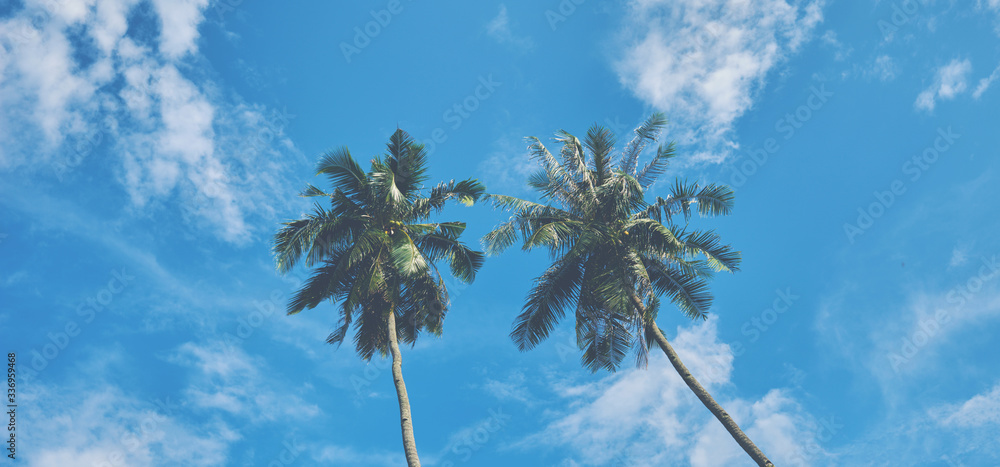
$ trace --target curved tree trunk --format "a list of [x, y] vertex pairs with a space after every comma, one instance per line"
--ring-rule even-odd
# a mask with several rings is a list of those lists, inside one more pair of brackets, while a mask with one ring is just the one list
[[403, 445], [408, 467], [421, 467], [417, 452], [413, 429], [409, 402], [405, 385], [402, 375], [401, 366], [402, 359], [398, 344], [394, 311], [390, 310], [388, 314], [388, 329], [392, 359], [392, 374], [398, 399]]
[[[740, 428], [737, 424], [729, 415], [700, 384], [688, 370], [656, 324], [652, 323], [650, 327], [658, 344], [682, 379], [701, 401], [722, 424], [735, 440], [754, 461], [761, 467], [774, 467], [771, 462]], [[631, 297], [634, 304], [645, 315], [645, 307], [639, 298], [633, 293]]]

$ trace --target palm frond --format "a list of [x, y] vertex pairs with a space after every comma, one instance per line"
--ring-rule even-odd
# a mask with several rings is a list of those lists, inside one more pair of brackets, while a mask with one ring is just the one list
[[732, 249], [731, 245], [721, 244], [721, 238], [715, 233], [711, 231], [692, 231], [681, 239], [690, 255], [703, 254], [706, 258], [709, 265], [717, 271], [734, 272], [738, 271], [741, 260], [741, 253]]
[[365, 173], [359, 164], [354, 160], [347, 147], [343, 146], [329, 151], [322, 156], [316, 168], [316, 175], [326, 174], [334, 186], [351, 195], [364, 193], [368, 181]]
[[582, 273], [579, 262], [558, 261], [535, 280], [535, 284], [531, 291], [521, 312], [515, 322], [511, 337], [521, 351], [529, 350], [546, 338], [557, 323], [565, 315], [565, 307], [578, 295]]
[[625, 148], [619, 163], [619, 169], [624, 173], [632, 175], [636, 175], [638, 159], [642, 151], [648, 143], [654, 142], [658, 139], [663, 127], [667, 124], [667, 120], [664, 114], [657, 112], [648, 117], [641, 125], [634, 130], [635, 135]]
[[690, 318], [706, 319], [708, 311], [711, 306], [712, 298], [707, 282], [699, 276], [688, 274], [683, 270], [675, 266], [661, 263], [657, 261], [646, 261], [646, 268], [649, 275], [652, 289], [658, 294], [668, 297], [676, 306]]
[[611, 153], [615, 145], [615, 140], [614, 136], [608, 129], [598, 125], [595, 125], [588, 130], [584, 145], [590, 153], [592, 157], [593, 171], [596, 178], [594, 182], [595, 186], [599, 186], [611, 177]]
[[653, 184], [659, 176], [664, 173], [669, 165], [669, 161], [675, 156], [675, 143], [672, 142], [665, 146], [660, 145], [653, 159], [648, 163], [637, 173], [636, 178], [641, 185], [645, 188]]
[[299, 196], [306, 197], [329, 197], [331, 194], [324, 192], [320, 189], [316, 187], [311, 184], [307, 184], [306, 188], [301, 192]]
[[428, 262], [412, 239], [403, 232], [398, 232], [393, 239], [393, 246], [390, 254], [392, 262], [395, 268], [405, 278], [409, 278], [416, 277], [425, 273], [428, 267]]

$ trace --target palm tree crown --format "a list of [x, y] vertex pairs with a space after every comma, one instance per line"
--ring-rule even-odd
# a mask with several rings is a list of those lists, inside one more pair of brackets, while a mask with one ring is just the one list
[[323, 156], [317, 166], [317, 174], [326, 174], [335, 189], [330, 194], [309, 184], [301, 196], [329, 198], [328, 210], [318, 203], [305, 218], [288, 222], [275, 236], [273, 249], [279, 272], [289, 272], [303, 257], [305, 266], [314, 268], [311, 276], [293, 296], [287, 307], [289, 315], [313, 308], [325, 300], [339, 303], [340, 321], [326, 342], [339, 345], [344, 339], [353, 321], [355, 329], [354, 343], [360, 356], [367, 361], [376, 353], [389, 355], [388, 312], [394, 314], [399, 342], [413, 343], [422, 329], [439, 335], [448, 305], [447, 289], [434, 262], [445, 259], [456, 278], [471, 283], [484, 260], [484, 253], [470, 249], [458, 240], [467, 225], [461, 222], [426, 223], [432, 213], [440, 211], [448, 200], [455, 199], [467, 205], [477, 200], [486, 188], [474, 179], [439, 184], [425, 194], [427, 156], [422, 145], [415, 143], [405, 131], [397, 130], [390, 138], [386, 154], [373, 158], [369, 172], [365, 173], [346, 148], [335, 149]]
[[[667, 120], [662, 114], [654, 114], [635, 130], [635, 137], [625, 146], [615, 164], [611, 162], [616, 140], [609, 130], [595, 125], [582, 141], [563, 130], [557, 133], [556, 141], [563, 145], [557, 158], [536, 138], [529, 138], [532, 157], [543, 167], [529, 178], [529, 185], [540, 193], [542, 204], [502, 195], [488, 195], [495, 205], [513, 212], [512, 218], [483, 237], [489, 253], [498, 253], [521, 239], [525, 251], [541, 246], [551, 253], [554, 264], [537, 278], [510, 335], [521, 350], [531, 349], [544, 339], [575, 301], [577, 338], [584, 366], [593, 371], [603, 368], [614, 372], [631, 348], [640, 367], [646, 364], [649, 347], [656, 345], [652, 333], [658, 307], [658, 296], [667, 297], [691, 318], [705, 318], [712, 300], [707, 281], [717, 271], [737, 271], [741, 255], [723, 243], [713, 231], [689, 229], [687, 223], [695, 209], [703, 216], [728, 215], [733, 205], [733, 193], [728, 187], [675, 181], [668, 196], [646, 202], [644, 193], [666, 169], [674, 153], [674, 144], [660, 145], [650, 161], [640, 168], [638, 158], [648, 143], [656, 141]], [[685, 224], [675, 224], [673, 218], [682, 214]], [[636, 306], [634, 298], [641, 298], [644, 306]]]
[[[563, 145], [558, 158], [552, 155], [537, 138], [529, 138], [532, 156], [543, 168], [529, 178], [529, 185], [538, 190], [545, 205], [502, 195], [489, 195], [496, 206], [513, 211], [512, 218], [483, 237], [490, 253], [501, 252], [521, 238], [524, 251], [539, 247], [548, 248], [554, 263], [537, 279], [510, 335], [522, 351], [532, 348], [545, 338], [575, 301], [577, 343], [583, 351], [582, 364], [593, 372], [603, 368], [614, 372], [631, 348], [636, 353], [636, 365], [645, 367], [650, 347], [659, 346], [687, 386], [713, 414], [754, 461], [762, 467], [774, 467], [770, 461], [687, 369], [656, 323], [660, 295], [667, 297], [691, 318], [705, 318], [712, 300], [707, 281], [716, 271], [736, 272], [741, 258], [740, 253], [723, 244], [714, 232], [687, 228], [693, 209], [704, 216], [725, 215], [732, 210], [733, 194], [729, 187], [675, 181], [668, 195], [647, 203], [644, 192], [665, 170], [674, 153], [674, 143], [659, 146], [651, 161], [638, 169], [638, 158], [647, 144], [657, 139], [666, 121], [662, 114], [654, 114], [637, 129], [635, 137], [626, 145], [616, 165], [611, 160], [615, 144], [613, 134], [598, 125], [591, 128], [583, 142], [565, 131], [558, 132], [556, 140]], [[683, 214], [684, 225], [675, 224], [673, 218]]]

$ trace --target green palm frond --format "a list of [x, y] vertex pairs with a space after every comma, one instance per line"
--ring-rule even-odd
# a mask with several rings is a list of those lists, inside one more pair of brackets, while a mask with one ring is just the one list
[[585, 317], [582, 332], [578, 332], [578, 344], [583, 351], [581, 358], [582, 365], [593, 372], [603, 369], [614, 372], [619, 366], [632, 347], [633, 337], [629, 320], [625, 317], [612, 312], [607, 312], [603, 310], [596, 310]]
[[354, 340], [356, 351], [362, 360], [368, 361], [376, 354], [383, 357], [389, 355], [389, 341], [387, 331], [387, 313], [394, 311], [391, 303], [382, 296], [378, 295], [370, 295], [362, 306], [355, 322], [355, 329]]
[[426, 222], [432, 213], [441, 211], [450, 199], [468, 205], [485, 195], [485, 187], [475, 179], [445, 182], [425, 191], [427, 156], [425, 149], [402, 130], [396, 130], [389, 139], [385, 153], [372, 158], [369, 172], [364, 172], [345, 147], [329, 151], [320, 158], [316, 174], [327, 176], [333, 186], [331, 193], [308, 184], [301, 196], [329, 199], [328, 208], [318, 204], [304, 218], [285, 222], [275, 236], [272, 247], [279, 273], [287, 273], [301, 261], [307, 267], [313, 267], [310, 278], [289, 299], [288, 310], [291, 314], [316, 307], [325, 300], [338, 303], [339, 320], [326, 341], [339, 346], [353, 326], [355, 347], [363, 359], [388, 352], [388, 313], [397, 318], [397, 337], [400, 342], [412, 343], [423, 329], [440, 335], [445, 310], [448, 306], [447, 289], [433, 261], [445, 261], [459, 280], [471, 282], [483, 264], [484, 254], [465, 247], [459, 240], [466, 227], [462, 222]]
[[329, 197], [331, 194], [324, 192], [320, 189], [316, 187], [311, 184], [307, 184], [306, 188], [301, 192], [299, 196], [306, 197]]
[[722, 244], [721, 239], [718, 235], [711, 231], [692, 231], [683, 237], [682, 241], [691, 256], [702, 254], [706, 257], [709, 265], [717, 271], [734, 272], [738, 271], [741, 260], [741, 253], [732, 249], [730, 245]]
[[630, 233], [624, 237], [624, 243], [636, 251], [652, 255], [669, 257], [682, 252], [685, 245], [671, 227], [651, 219], [635, 219], [624, 224], [623, 230]]
[[[567, 170], [547, 149], [538, 138], [530, 137], [531, 144], [529, 148], [533, 159], [541, 163], [543, 168], [541, 172], [529, 178], [529, 185], [541, 192], [543, 197], [569, 203], [573, 202], [579, 195], [579, 190], [573, 178], [571, 169]], [[578, 142], [571, 144], [569, 148], [564, 148], [564, 154], [577, 154]], [[582, 176], [589, 179], [589, 174], [584, 170]], [[578, 157], [583, 157], [581, 152]]]
[[418, 245], [431, 261], [444, 260], [448, 261], [452, 274], [461, 281], [468, 283], [473, 282], [476, 274], [485, 262], [485, 255], [481, 252], [472, 250], [453, 237], [440, 233], [432, 233], [419, 238]]
[[594, 186], [600, 186], [611, 177], [611, 153], [615, 145], [615, 139], [613, 134], [606, 128], [595, 125], [588, 130], [584, 145], [586, 149], [590, 152], [593, 171], [595, 175]]
[[428, 267], [428, 262], [421, 251], [409, 236], [402, 232], [398, 232], [393, 239], [394, 244], [390, 255], [395, 269], [399, 271], [400, 275], [405, 278], [411, 278], [416, 277], [425, 273]]
[[558, 261], [537, 279], [520, 314], [516, 320], [511, 336], [515, 343], [521, 351], [529, 350], [546, 338], [557, 323], [565, 314], [565, 308], [577, 295], [579, 290], [582, 272], [579, 262], [566, 262]]
[[[696, 209], [701, 216], [728, 215], [733, 207], [733, 191], [724, 185], [688, 183], [677, 179], [667, 196], [647, 204], [644, 192], [664, 173], [675, 154], [675, 143], [660, 144], [651, 160], [640, 169], [637, 162], [647, 145], [656, 141], [667, 122], [662, 114], [653, 114], [635, 130], [635, 137], [625, 146], [614, 170], [609, 167], [615, 136], [597, 124], [589, 129], [583, 143], [567, 131], [558, 131], [555, 141], [562, 145], [558, 159], [536, 138], [528, 138], [532, 159], [540, 164], [542, 169], [529, 177], [527, 184], [539, 194], [540, 204], [504, 195], [485, 195], [494, 207], [510, 212], [511, 217], [482, 238], [487, 253], [498, 254], [519, 241], [524, 250], [542, 247], [553, 257], [553, 264], [536, 280], [515, 323], [511, 336], [520, 350], [531, 349], [547, 336], [569, 306], [575, 304], [577, 336], [585, 368], [615, 370], [628, 352], [634, 352], [639, 367], [646, 363], [653, 338], [661, 298], [669, 300], [690, 318], [705, 318], [713, 300], [707, 283], [717, 271], [737, 271], [741, 256], [711, 231], [688, 230], [688, 221]], [[681, 213], [686, 221], [677, 226], [672, 218]]]
[[563, 168], [575, 178], [579, 178], [583, 180], [589, 180], [588, 166], [585, 154], [577, 138], [564, 130], [561, 130], [556, 133], [556, 141], [563, 144], [560, 154]]
[[397, 129], [391, 136], [387, 144], [386, 167], [392, 175], [394, 185], [405, 198], [412, 199], [421, 186], [427, 179], [426, 171], [427, 157], [424, 145], [416, 142], [411, 136], [404, 131]]
[[635, 135], [631, 141], [626, 146], [619, 164], [619, 170], [626, 174], [635, 175], [640, 154], [647, 144], [657, 140], [663, 128], [667, 125], [667, 120], [664, 114], [660, 113], [654, 113], [638, 127], [634, 130]]
[[323, 174], [327, 175], [334, 187], [352, 195], [362, 194], [366, 191], [368, 182], [367, 176], [351, 155], [347, 147], [340, 147], [324, 154], [317, 165], [316, 172], [317, 176]]
[[557, 253], [572, 246], [584, 227], [582, 223], [571, 220], [557, 220], [559, 221], [545, 222], [533, 230], [530, 236], [526, 238], [523, 245], [523, 249], [527, 251], [536, 247], [543, 246]]
[[686, 273], [683, 269], [673, 265], [664, 264], [656, 261], [646, 261], [646, 269], [649, 275], [652, 289], [658, 294], [667, 297], [683, 312], [690, 318], [706, 319], [713, 298], [709, 290], [708, 283], [701, 277]]
[[305, 282], [303, 286], [293, 295], [288, 304], [287, 309], [287, 314], [295, 314], [307, 308], [312, 309], [320, 303], [335, 296], [349, 288], [352, 276], [349, 271], [345, 271], [342, 267], [342, 255], [333, 254], [327, 261], [325, 265], [314, 270], [310, 277]]
[[662, 145], [658, 148], [657, 152], [652, 160], [644, 166], [641, 170], [637, 172], [636, 178], [644, 188], [648, 187], [654, 183], [658, 177], [664, 173], [669, 166], [669, 162], [675, 155], [675, 143], [671, 142], [667, 146]]

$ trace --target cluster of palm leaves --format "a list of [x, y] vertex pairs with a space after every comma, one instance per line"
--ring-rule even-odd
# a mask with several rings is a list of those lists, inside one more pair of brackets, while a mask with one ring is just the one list
[[308, 217], [286, 223], [275, 237], [274, 248], [278, 270], [287, 273], [302, 259], [313, 273], [287, 305], [290, 315], [328, 300], [337, 304], [341, 320], [327, 342], [341, 344], [353, 323], [356, 351], [366, 360], [377, 354], [392, 357], [406, 458], [409, 466], [419, 466], [397, 342], [413, 343], [422, 329], [439, 335], [448, 305], [447, 289], [436, 264], [445, 261], [456, 278], [470, 283], [484, 262], [484, 254], [469, 248], [459, 240], [466, 224], [459, 222], [426, 222], [451, 199], [469, 205], [483, 198], [512, 216], [482, 238], [488, 254], [498, 254], [519, 241], [523, 249], [547, 248], [554, 262], [534, 283], [510, 335], [520, 350], [529, 350], [546, 338], [569, 308], [575, 312], [577, 338], [585, 368], [615, 371], [631, 351], [638, 366], [646, 366], [649, 349], [659, 346], [685, 382], [760, 466], [771, 463], [686, 369], [655, 322], [662, 297], [692, 318], [704, 318], [713, 301], [707, 282], [717, 272], [736, 272], [741, 256], [710, 230], [689, 229], [688, 222], [695, 211], [704, 216], [727, 215], [733, 207], [733, 192], [726, 186], [675, 181], [667, 195], [647, 202], [645, 192], [665, 172], [674, 153], [674, 144], [659, 145], [649, 162], [639, 167], [639, 158], [650, 143], [656, 142], [667, 121], [656, 113], [635, 130], [635, 136], [613, 162], [616, 142], [610, 131], [597, 125], [590, 129], [583, 141], [562, 130], [556, 136], [561, 151], [554, 156], [538, 138], [529, 138], [531, 156], [542, 168], [527, 181], [541, 196], [534, 202], [499, 194], [488, 194], [477, 180], [450, 181], [425, 191], [427, 157], [424, 149], [400, 129], [391, 136], [385, 156], [375, 157], [366, 173], [344, 147], [322, 156], [316, 173], [328, 176], [335, 189], [330, 194], [310, 185], [301, 195], [329, 199], [329, 209], [317, 203]]

